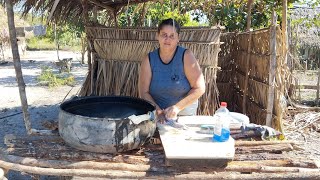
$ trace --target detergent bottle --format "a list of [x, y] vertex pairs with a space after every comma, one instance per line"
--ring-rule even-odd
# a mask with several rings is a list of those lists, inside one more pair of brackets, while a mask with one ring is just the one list
[[215, 121], [214, 126], [214, 134], [212, 140], [215, 142], [224, 142], [228, 140], [230, 136], [230, 118], [229, 111], [227, 108], [227, 103], [225, 102], [221, 102], [220, 108], [215, 112], [214, 117]]

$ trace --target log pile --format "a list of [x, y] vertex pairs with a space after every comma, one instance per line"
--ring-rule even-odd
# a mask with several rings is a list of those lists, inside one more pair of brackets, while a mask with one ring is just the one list
[[261, 179], [262, 174], [264, 178], [287, 179], [291, 179], [308, 178], [315, 179], [320, 177], [320, 171], [315, 162], [303, 159], [291, 159], [282, 154], [283, 151], [293, 151], [295, 142], [289, 141], [236, 141], [236, 154], [233, 161], [223, 168], [193, 167], [169, 167], [165, 165], [165, 155], [161, 144], [147, 144], [138, 150], [131, 151], [124, 154], [106, 154], [86, 152], [74, 149], [66, 145], [62, 139], [58, 136], [39, 136], [17, 137], [8, 134], [5, 138], [6, 149], [0, 152], [0, 168], [7, 170], [12, 170], [41, 175], [97, 177], [114, 178], [191, 178], [195, 179], [204, 178], [217, 179], [223, 177], [229, 179]]

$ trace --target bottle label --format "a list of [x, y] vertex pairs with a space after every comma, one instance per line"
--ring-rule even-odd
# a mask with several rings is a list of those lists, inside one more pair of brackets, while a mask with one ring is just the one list
[[222, 127], [220, 123], [219, 125], [217, 125], [214, 129], [214, 134], [218, 136], [221, 136]]

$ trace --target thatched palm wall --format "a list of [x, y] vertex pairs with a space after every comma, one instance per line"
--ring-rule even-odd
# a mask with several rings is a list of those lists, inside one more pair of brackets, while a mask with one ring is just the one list
[[[251, 40], [249, 33], [222, 33], [220, 28], [208, 29], [210, 28], [184, 28], [181, 33], [181, 45], [191, 49], [195, 54], [202, 68], [206, 81], [206, 92], [201, 98], [198, 114], [205, 115], [213, 114], [220, 101], [226, 101], [230, 110], [241, 112], [245, 109], [250, 121], [257, 124], [266, 124], [266, 119], [268, 103], [268, 90], [273, 87], [269, 79], [271, 55], [270, 45], [271, 37], [269, 28], [255, 31], [251, 35]], [[136, 29], [128, 28], [120, 29], [100, 27], [87, 27], [86, 31], [90, 42], [93, 53], [93, 62], [86, 80], [82, 89], [80, 95], [84, 96], [91, 95], [121, 95], [138, 96], [138, 90], [137, 83], [141, 60], [148, 52], [158, 47], [158, 43], [155, 39], [156, 30], [148, 28]], [[273, 109], [274, 119], [282, 110], [280, 104], [281, 84], [285, 84], [285, 79], [287, 72], [283, 63], [284, 62], [281, 35], [279, 27], [276, 32], [277, 36], [276, 53], [276, 74], [275, 95]], [[278, 127], [278, 122], [274, 121], [274, 125]], [[249, 41], [251, 41], [250, 49], [248, 49], [249, 45]], [[247, 87], [246, 93], [244, 88]], [[244, 92], [246, 95], [244, 100]]]
[[[219, 66], [222, 67], [222, 72], [218, 73], [217, 83], [219, 88], [220, 95], [219, 99], [222, 101], [227, 101], [231, 109], [238, 112], [243, 112], [244, 108], [246, 110], [246, 114], [250, 117], [250, 121], [257, 124], [266, 124], [267, 109], [269, 101], [268, 90], [273, 87], [269, 80], [271, 55], [270, 45], [271, 37], [269, 28], [259, 30], [253, 31], [250, 40], [250, 35], [248, 32], [244, 33], [232, 33], [222, 34], [221, 41], [226, 42], [222, 46], [222, 51], [219, 56]], [[276, 117], [278, 115], [282, 112], [284, 108], [281, 104], [284, 101], [283, 92], [280, 87], [288, 87], [288, 82], [289, 72], [284, 63], [281, 31], [278, 27], [276, 30], [276, 44], [275, 93], [273, 109], [273, 126], [278, 128], [280, 125]], [[247, 87], [245, 99], [247, 101], [244, 103], [244, 99], [245, 87]], [[249, 50], [249, 40], [251, 43]], [[247, 80], [245, 79], [248, 73]]]
[[[94, 95], [115, 95], [138, 96], [138, 75], [140, 67], [140, 62], [147, 53], [158, 47], [158, 43], [155, 38], [157, 29], [151, 28], [142, 28], [138, 29], [132, 28], [124, 28], [120, 29], [103, 27], [87, 27], [86, 30], [90, 44], [91, 49], [93, 56], [92, 66], [80, 94], [81, 96]], [[198, 110], [198, 114], [205, 115], [212, 115], [218, 104], [218, 90], [216, 81], [218, 54], [220, 50], [220, 39], [221, 27], [211, 28], [196, 28], [190, 27], [188, 28], [182, 28], [180, 35], [180, 45], [181, 45], [193, 51], [202, 69], [206, 83], [206, 93], [201, 97]]]

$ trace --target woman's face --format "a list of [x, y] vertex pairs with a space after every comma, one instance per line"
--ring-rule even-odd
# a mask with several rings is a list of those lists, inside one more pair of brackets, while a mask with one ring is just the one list
[[174, 27], [170, 25], [167, 25], [163, 26], [158, 35], [158, 39], [160, 46], [160, 48], [165, 49], [175, 49], [179, 41], [179, 36]]

